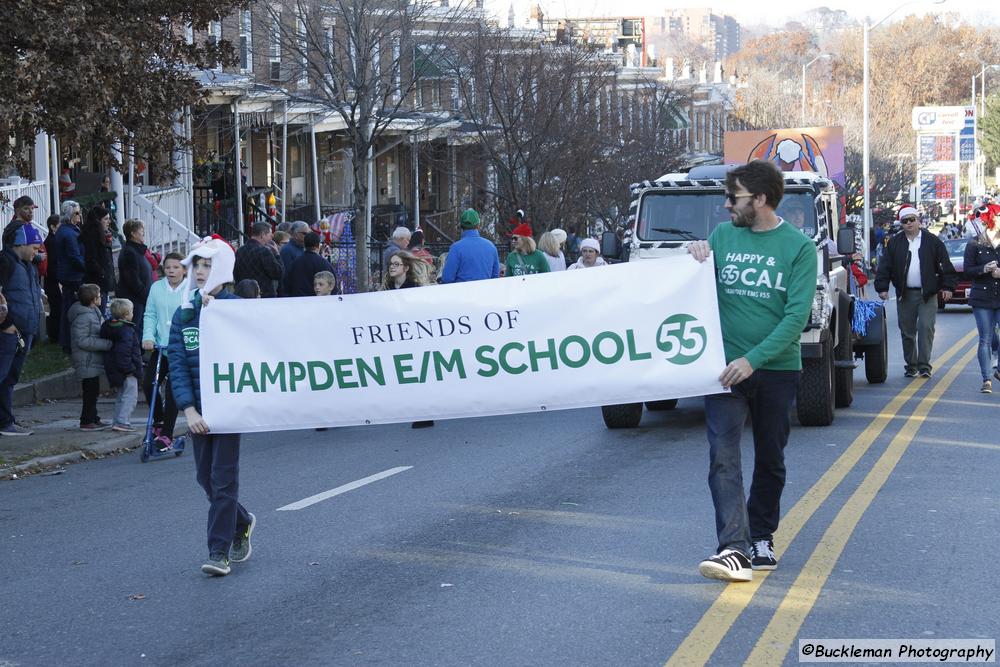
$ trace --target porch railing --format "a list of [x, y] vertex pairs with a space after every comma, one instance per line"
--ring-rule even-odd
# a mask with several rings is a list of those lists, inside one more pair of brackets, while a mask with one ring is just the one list
[[23, 181], [18, 184], [12, 184], [0, 186], [0, 226], [4, 226], [14, 217], [13, 202], [18, 198], [25, 195], [30, 196], [37, 207], [34, 217], [34, 226], [41, 231], [43, 238], [47, 233], [46, 220], [51, 213], [50, 194], [48, 180], [31, 182]]
[[[169, 188], [165, 190], [135, 195], [133, 216], [143, 221], [145, 232], [145, 244], [156, 252], [163, 254], [170, 252], [186, 253], [191, 245], [200, 238], [189, 226], [192, 219], [192, 204], [189, 196], [183, 188]], [[187, 219], [188, 225], [181, 221]], [[179, 219], [173, 213], [180, 215]]]

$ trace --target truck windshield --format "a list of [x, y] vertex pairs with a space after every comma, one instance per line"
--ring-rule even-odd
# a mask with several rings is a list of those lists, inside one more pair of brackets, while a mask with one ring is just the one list
[[816, 213], [816, 208], [812, 193], [806, 192], [792, 193], [786, 192], [777, 210], [778, 216], [801, 230], [807, 237], [814, 238], [817, 232]]
[[638, 237], [643, 240], [656, 241], [685, 241], [706, 239], [715, 226], [724, 221], [730, 220], [730, 216], [725, 207], [725, 198], [721, 192], [700, 193], [692, 192], [678, 193], [649, 193], [641, 200], [638, 225]]
[[[725, 208], [725, 196], [720, 192], [687, 192], [655, 192], [645, 195], [641, 201], [637, 232], [638, 238], [648, 241], [672, 241], [681, 242], [706, 238], [719, 223], [731, 220], [730, 212]], [[801, 230], [812, 239], [816, 233], [816, 211], [812, 193], [786, 193], [777, 210], [778, 215]]]

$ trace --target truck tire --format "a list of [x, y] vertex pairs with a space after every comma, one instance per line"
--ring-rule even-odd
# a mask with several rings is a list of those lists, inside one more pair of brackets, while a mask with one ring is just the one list
[[827, 426], [833, 422], [835, 393], [834, 383], [833, 346], [832, 337], [828, 331], [823, 331], [821, 339], [821, 356], [817, 359], [804, 359], [801, 377], [796, 397], [797, 416], [802, 426]]
[[638, 426], [641, 420], [643, 408], [643, 403], [631, 403], [618, 405], [602, 406], [602, 414], [605, 424], [608, 429], [613, 429], [634, 428]]
[[834, 358], [840, 362], [850, 362], [852, 367], [836, 368], [835, 375], [835, 408], [848, 408], [853, 402], [854, 369], [853, 367], [854, 359], [851, 320], [853, 316], [851, 303], [849, 299], [841, 299], [841, 306], [842, 310], [837, 313], [839, 332], [838, 331], [839, 342], [834, 351]]
[[679, 399], [665, 399], [667, 400], [649, 401], [644, 404], [649, 411], [667, 411], [675, 409]]
[[866, 379], [869, 384], [882, 384], [887, 380], [888, 370], [887, 331], [886, 317], [881, 317], [882, 339], [880, 344], [867, 347], [864, 351], [865, 369]]

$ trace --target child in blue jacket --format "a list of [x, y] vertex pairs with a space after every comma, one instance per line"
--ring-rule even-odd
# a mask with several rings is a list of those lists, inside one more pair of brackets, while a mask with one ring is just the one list
[[191, 434], [198, 481], [207, 494], [210, 503], [207, 533], [209, 558], [200, 568], [207, 574], [220, 577], [230, 573], [230, 562], [244, 562], [251, 556], [250, 538], [257, 519], [238, 502], [240, 434], [213, 434], [202, 416], [199, 380], [200, 316], [202, 308], [209, 307], [212, 299], [238, 298], [228, 290], [233, 281], [234, 251], [222, 238], [207, 237], [194, 246], [182, 263], [188, 268], [187, 286], [182, 304], [173, 316], [168, 347], [169, 375], [177, 407], [183, 411]]
[[134, 307], [129, 299], [113, 299], [110, 304], [111, 319], [101, 324], [100, 337], [112, 341], [111, 349], [105, 353], [104, 367], [110, 386], [119, 389], [115, 405], [112, 431], [132, 432], [136, 430], [131, 424], [131, 417], [138, 400], [138, 382], [144, 372], [139, 339], [140, 335], [133, 322]]

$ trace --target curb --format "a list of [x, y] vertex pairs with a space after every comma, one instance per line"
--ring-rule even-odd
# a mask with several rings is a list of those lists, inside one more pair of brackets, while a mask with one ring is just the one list
[[[76, 451], [58, 455], [42, 457], [37, 457], [11, 467], [0, 468], [0, 480], [6, 480], [25, 472], [32, 473], [45, 468], [67, 464], [124, 451], [131, 451], [140, 447], [135, 445], [135, 434], [125, 434], [97, 443], [84, 446]], [[127, 445], [132, 442], [132, 446]]]
[[[55, 374], [44, 377], [28, 383], [20, 383], [15, 386], [13, 392], [13, 407], [22, 407], [49, 400], [80, 398], [82, 394], [81, 382], [72, 368]], [[106, 379], [102, 374], [101, 379], [101, 394], [107, 393], [109, 389]]]

